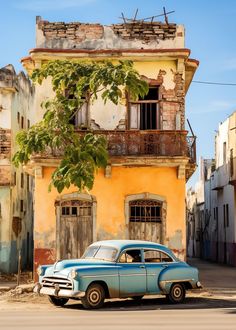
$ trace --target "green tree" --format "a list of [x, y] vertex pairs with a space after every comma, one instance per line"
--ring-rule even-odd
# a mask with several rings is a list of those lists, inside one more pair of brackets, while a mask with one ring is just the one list
[[127, 95], [133, 99], [145, 96], [148, 91], [148, 85], [140, 76], [138, 72], [134, 69], [132, 61], [119, 61], [117, 65], [107, 61], [101, 61], [97, 62], [93, 61], [58, 60], [48, 62], [39, 69], [34, 70], [31, 77], [34, 83], [42, 84], [44, 79], [51, 77], [53, 89], [55, 93], [54, 99], [46, 100], [41, 106], [46, 110], [43, 119], [28, 130], [23, 130], [18, 133], [16, 139], [19, 148], [13, 157], [13, 161], [16, 167], [20, 164], [27, 164], [31, 157], [38, 156], [49, 153], [53, 156], [60, 158], [60, 163], [52, 175], [49, 191], [51, 188], [51, 184], [55, 186], [59, 193], [65, 188], [73, 184], [80, 190], [93, 188], [94, 176], [96, 169], [106, 166], [108, 158], [107, 146], [107, 142], [105, 138], [90, 131], [83, 135], [78, 134], [71, 120], [82, 107], [85, 102], [94, 102], [100, 95], [105, 103], [109, 100], [116, 104]]

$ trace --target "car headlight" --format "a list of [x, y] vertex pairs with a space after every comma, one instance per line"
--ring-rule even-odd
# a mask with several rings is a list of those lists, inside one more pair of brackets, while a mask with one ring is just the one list
[[37, 273], [39, 277], [40, 276], [43, 275], [43, 271], [44, 271], [42, 267], [43, 266], [39, 266], [37, 269]]
[[72, 269], [70, 273], [69, 272], [69, 277], [73, 279], [75, 279], [78, 273], [77, 273], [75, 269]]

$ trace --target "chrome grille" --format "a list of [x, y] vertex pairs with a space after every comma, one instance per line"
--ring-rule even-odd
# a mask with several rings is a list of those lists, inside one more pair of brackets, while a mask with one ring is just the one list
[[43, 283], [41, 283], [43, 287], [47, 287], [51, 288], [56, 286], [54, 285], [58, 285], [60, 289], [64, 289], [71, 290], [73, 289], [73, 285], [71, 281], [69, 279], [61, 277], [52, 276], [50, 277], [43, 277], [42, 282]]

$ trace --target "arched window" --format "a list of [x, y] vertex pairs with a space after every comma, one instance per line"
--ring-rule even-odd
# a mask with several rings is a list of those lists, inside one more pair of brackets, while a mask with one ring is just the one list
[[166, 228], [166, 210], [167, 206], [166, 199], [162, 196], [154, 194], [148, 193], [141, 193], [127, 196], [125, 200], [125, 212], [127, 227], [127, 233], [126, 237], [130, 239], [151, 241], [163, 244], [165, 244]]

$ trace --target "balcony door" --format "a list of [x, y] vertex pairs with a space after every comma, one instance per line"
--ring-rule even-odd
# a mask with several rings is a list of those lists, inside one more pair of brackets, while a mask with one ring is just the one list
[[129, 119], [130, 117], [130, 129], [149, 130], [153, 130], [160, 129], [160, 119], [158, 93], [158, 87], [150, 87], [148, 94], [143, 98], [141, 98], [137, 101], [133, 102], [130, 103], [130, 114]]

